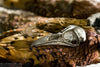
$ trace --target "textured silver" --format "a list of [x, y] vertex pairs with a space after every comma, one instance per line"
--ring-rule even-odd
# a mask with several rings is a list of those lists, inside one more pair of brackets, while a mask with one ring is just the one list
[[86, 39], [86, 34], [83, 28], [82, 28], [78, 26], [72, 25], [69, 26], [65, 28], [65, 29], [60, 32], [59, 32], [56, 34], [50, 34], [39, 39], [33, 42], [31, 46], [37, 46], [50, 45], [60, 45], [71, 46], [72, 47], [79, 46], [80, 42], [84, 42]]

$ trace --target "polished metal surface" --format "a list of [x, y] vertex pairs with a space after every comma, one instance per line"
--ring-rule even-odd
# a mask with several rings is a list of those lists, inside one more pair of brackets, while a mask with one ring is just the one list
[[56, 34], [50, 34], [39, 39], [33, 42], [31, 46], [37, 46], [50, 45], [60, 45], [71, 46], [72, 47], [79, 46], [80, 42], [84, 42], [86, 39], [86, 34], [83, 28], [82, 28], [78, 26], [72, 25], [69, 26], [65, 28], [65, 29], [60, 32], [59, 32]]

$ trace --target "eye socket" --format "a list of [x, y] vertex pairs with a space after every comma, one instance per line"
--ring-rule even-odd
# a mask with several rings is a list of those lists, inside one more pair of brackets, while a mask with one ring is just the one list
[[64, 33], [63, 36], [65, 42], [69, 42], [73, 44], [77, 44], [78, 42], [78, 38], [76, 34], [72, 31], [68, 31]]

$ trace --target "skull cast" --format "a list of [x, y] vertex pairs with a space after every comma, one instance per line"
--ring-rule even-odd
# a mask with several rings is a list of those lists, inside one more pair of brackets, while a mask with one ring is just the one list
[[80, 27], [75, 25], [71, 25], [67, 27], [63, 30], [62, 31], [55, 34], [50, 34], [39, 39], [33, 42], [31, 46], [38, 46], [51, 45], [63, 45], [73, 47], [79, 46], [80, 42], [84, 42], [86, 39], [86, 34], [83, 28]]

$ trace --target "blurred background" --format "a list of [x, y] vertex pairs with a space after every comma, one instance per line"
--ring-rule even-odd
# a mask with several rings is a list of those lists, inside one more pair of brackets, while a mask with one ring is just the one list
[[0, 5], [7, 8], [16, 9], [20, 9], [33, 12], [38, 15], [40, 16], [49, 17], [66, 17], [77, 18], [81, 19], [86, 18], [92, 14], [98, 12], [100, 12], [100, 0], [0, 0]]

